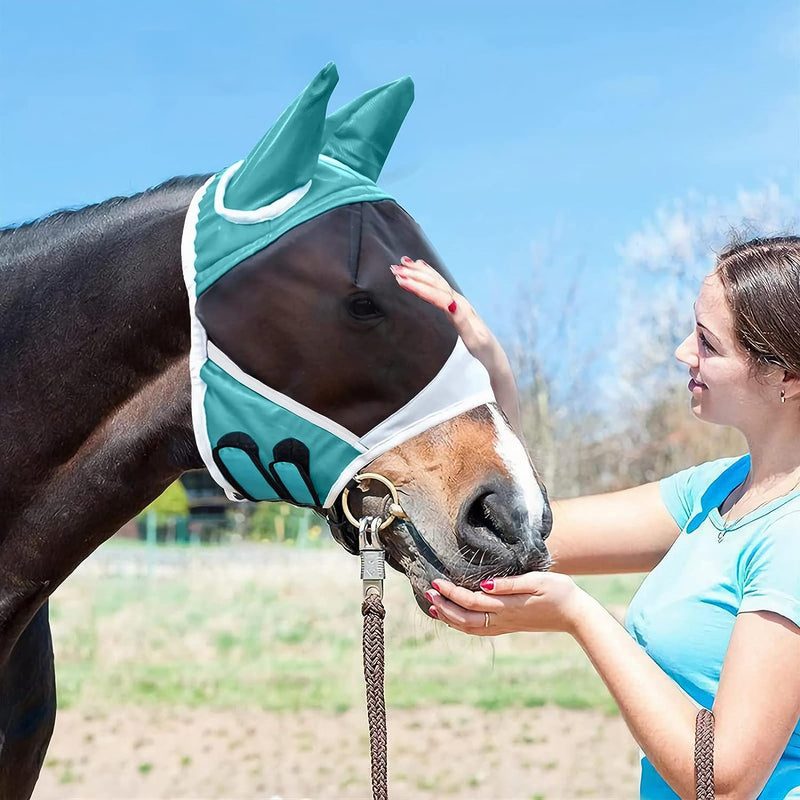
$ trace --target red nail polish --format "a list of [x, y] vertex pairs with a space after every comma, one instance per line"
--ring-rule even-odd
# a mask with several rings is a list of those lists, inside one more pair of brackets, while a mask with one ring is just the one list
[[403, 256], [401, 259], [401, 263], [408, 264], [413, 264], [413, 260], [407, 256]]
[[486, 579], [479, 584], [482, 590], [489, 591], [493, 591], [495, 583], [493, 579]]
[[427, 590], [424, 594], [425, 598], [429, 601], [428, 602], [432, 604], [434, 601], [433, 595], [428, 591]]
[[447, 308], [450, 313], [454, 313], [457, 309], [457, 304], [455, 300], [453, 300], [447, 307]]
[[436, 608], [432, 605], [429, 609], [429, 614], [433, 617], [437, 619], [439, 618], [438, 612]]
[[437, 581], [435, 580], [433, 581], [431, 581], [431, 585], [436, 591], [440, 591], [440, 587]]

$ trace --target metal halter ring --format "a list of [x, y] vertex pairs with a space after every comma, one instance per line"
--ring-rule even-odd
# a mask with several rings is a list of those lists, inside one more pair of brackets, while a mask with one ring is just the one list
[[[409, 519], [399, 504], [399, 497], [395, 486], [388, 478], [376, 473], [367, 472], [358, 474], [352, 479], [361, 482], [374, 479], [386, 486], [390, 493], [392, 501], [389, 509], [390, 513], [388, 518], [380, 524], [379, 530], [383, 530], [389, 526], [395, 519]], [[348, 502], [349, 488], [345, 488], [342, 494], [342, 508], [345, 515], [349, 522], [357, 528], [359, 527], [359, 521], [352, 514], [349, 508]]]

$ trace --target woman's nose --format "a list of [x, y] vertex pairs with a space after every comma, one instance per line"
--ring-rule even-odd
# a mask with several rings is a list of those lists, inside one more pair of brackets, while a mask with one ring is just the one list
[[696, 338], [693, 332], [687, 336], [678, 346], [675, 351], [675, 355], [676, 359], [690, 367], [699, 367], [699, 360], [696, 343]]

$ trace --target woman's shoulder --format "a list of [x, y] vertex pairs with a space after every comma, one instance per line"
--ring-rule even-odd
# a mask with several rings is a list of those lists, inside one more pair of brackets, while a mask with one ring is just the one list
[[746, 475], [750, 465], [750, 456], [748, 452], [742, 455], [714, 459], [691, 466], [665, 477], [662, 481], [672, 481], [687, 484], [697, 484], [710, 483], [723, 476], [735, 477], [740, 474]]
[[680, 471], [660, 480], [661, 496], [668, 510], [681, 528], [685, 526], [698, 503], [708, 507], [717, 506], [732, 489], [744, 480], [750, 465], [750, 455], [746, 454], [741, 456], [727, 457], [705, 462]]
[[800, 523], [800, 494], [787, 499], [751, 523], [749, 534], [740, 551], [738, 564], [742, 591], [741, 611], [771, 611], [787, 618], [800, 628]]

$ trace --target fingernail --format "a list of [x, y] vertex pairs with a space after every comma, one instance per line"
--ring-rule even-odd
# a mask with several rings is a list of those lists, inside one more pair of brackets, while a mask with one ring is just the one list
[[480, 583], [480, 588], [486, 591], [493, 591], [495, 584], [494, 579], [486, 579]]
[[457, 309], [457, 304], [455, 300], [454, 300], [447, 306], [448, 310], [450, 313], [454, 313]]
[[441, 591], [439, 586], [438, 581], [435, 580], [431, 582], [431, 586], [437, 591]]
[[413, 260], [407, 256], [403, 256], [401, 259], [401, 263], [409, 265], [413, 264]]
[[437, 619], [439, 618], [438, 612], [436, 608], [432, 605], [429, 609], [429, 614], [433, 617]]
[[393, 274], [397, 274], [400, 268], [398, 265], [396, 265], [392, 264], [391, 266], [390, 264], [390, 270]]
[[424, 595], [427, 600], [432, 604], [434, 602], [434, 598], [433, 594], [429, 591], [426, 591]]

